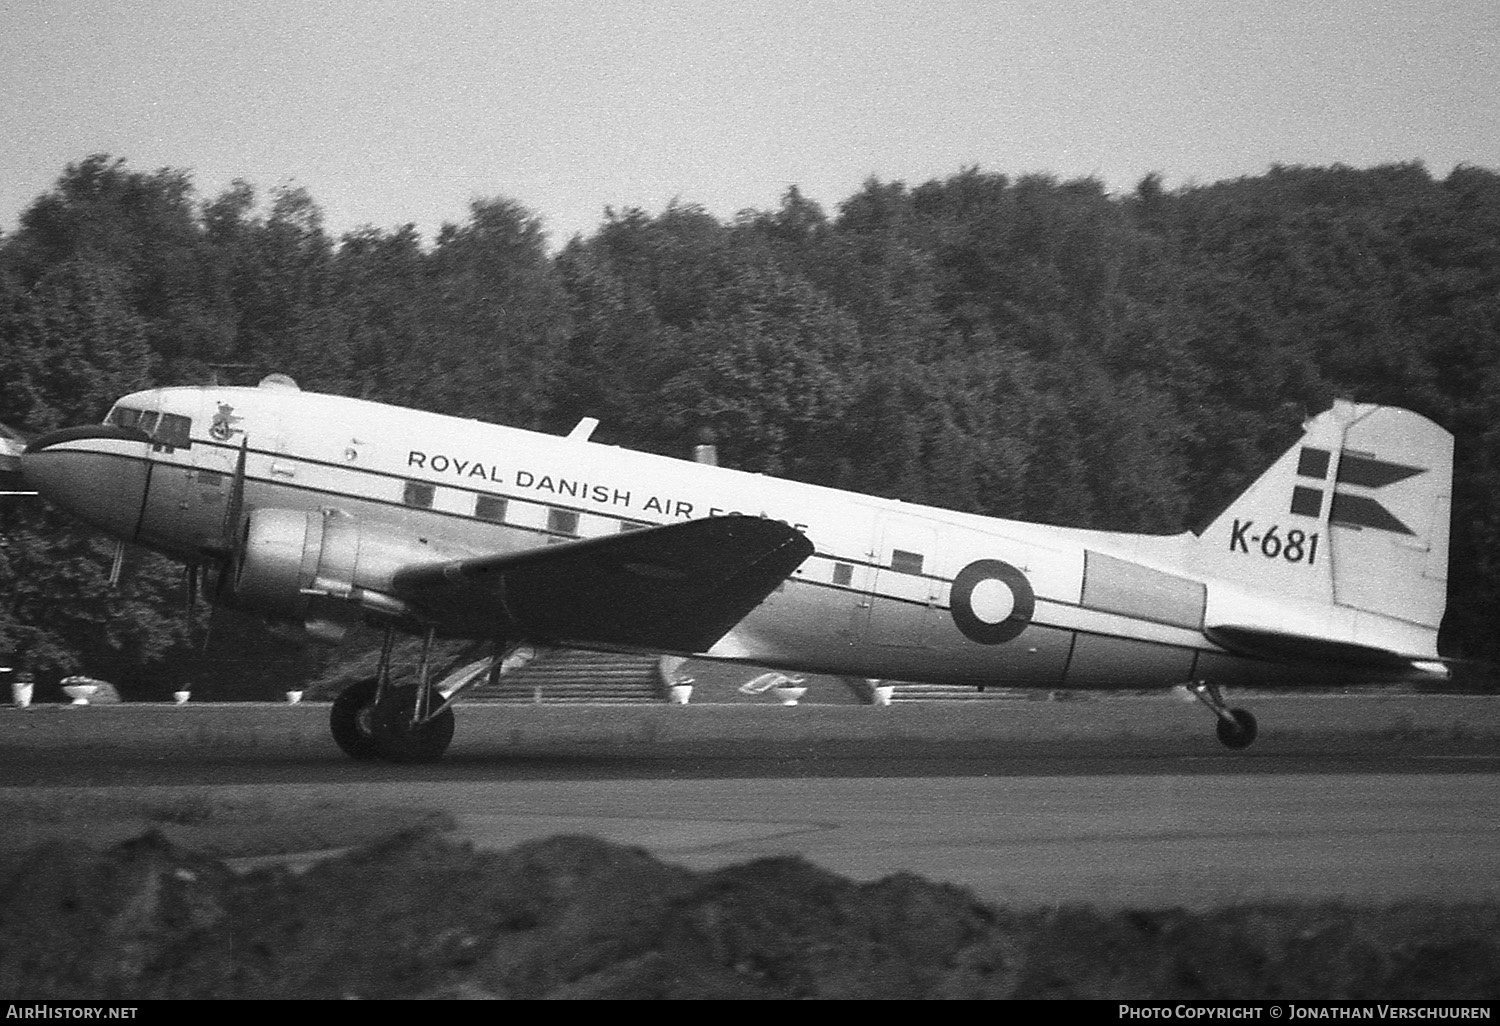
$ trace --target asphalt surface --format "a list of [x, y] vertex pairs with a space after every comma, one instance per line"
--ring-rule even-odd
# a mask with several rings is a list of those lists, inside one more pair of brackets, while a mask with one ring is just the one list
[[[210, 834], [224, 817], [141, 814], [141, 808], [224, 807], [262, 810], [264, 822], [238, 838], [238, 855], [305, 859], [287, 839], [305, 836], [320, 849], [365, 838], [371, 821], [399, 824], [436, 813], [476, 845], [499, 848], [560, 833], [582, 833], [643, 847], [667, 860], [700, 869], [791, 853], [861, 881], [903, 871], [967, 886], [983, 898], [1018, 908], [1081, 902], [1111, 907], [1210, 907], [1258, 901], [1491, 902], [1500, 897], [1500, 698], [1264, 696], [1238, 701], [1260, 717], [1261, 737], [1247, 752], [1230, 752], [1217, 745], [1206, 709], [1162, 697], [1070, 702], [985, 702], [876, 707], [687, 706], [461, 706], [455, 745], [441, 765], [411, 767], [351, 763], [326, 738], [326, 706], [124, 706], [0, 710], [0, 808], [25, 806], [29, 831], [109, 838], [109, 832], [151, 826]], [[276, 810], [299, 814], [303, 835], [275, 830]], [[342, 822], [363, 825], [341, 837]]]

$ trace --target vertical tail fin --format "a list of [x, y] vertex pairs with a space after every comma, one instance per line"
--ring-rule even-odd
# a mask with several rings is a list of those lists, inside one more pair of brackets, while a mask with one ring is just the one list
[[1321, 602], [1390, 618], [1436, 631], [1445, 611], [1453, 448], [1452, 435], [1425, 417], [1400, 408], [1342, 402], [1304, 424], [1304, 436], [1212, 523], [1199, 539], [1199, 566], [1204, 572], [1269, 594]]

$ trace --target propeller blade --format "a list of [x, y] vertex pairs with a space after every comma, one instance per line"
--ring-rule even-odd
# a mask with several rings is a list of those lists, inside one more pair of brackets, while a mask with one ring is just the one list
[[[184, 567], [185, 579], [185, 615], [190, 645], [196, 632], [198, 606], [201, 589], [208, 581], [208, 568], [202, 564], [189, 564]], [[210, 644], [213, 621], [211, 611], [199, 651], [206, 654]]]
[[220, 543], [218, 547], [220, 563], [218, 578], [214, 590], [214, 595], [222, 595], [226, 590], [237, 562], [239, 544], [240, 524], [243, 513], [248, 443], [248, 437], [242, 437], [221, 530]]
[[238, 544], [239, 521], [242, 516], [246, 470], [248, 437], [242, 437], [221, 533], [221, 544], [222, 550], [233, 555]]
[[125, 541], [116, 541], [114, 549], [112, 563], [108, 580], [109, 587], [113, 589], [118, 586], [123, 569], [125, 554]]

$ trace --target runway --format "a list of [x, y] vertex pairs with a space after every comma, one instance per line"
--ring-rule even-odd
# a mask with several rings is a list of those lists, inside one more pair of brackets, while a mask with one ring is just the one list
[[983, 898], [1010, 907], [1081, 903], [1105, 907], [1210, 907], [1257, 901], [1341, 900], [1370, 905], [1412, 899], [1456, 902], [1500, 899], [1500, 835], [1495, 774], [1339, 775], [1294, 774], [1218, 775], [1161, 773], [1153, 775], [889, 776], [468, 782], [458, 791], [443, 783], [382, 784], [371, 797], [453, 811], [463, 834], [484, 847], [505, 848], [527, 839], [577, 832], [646, 848], [665, 860], [699, 869], [794, 853], [855, 880], [872, 880], [901, 871], [968, 887]]
[[[444, 814], [458, 836], [490, 849], [562, 833], [582, 833], [645, 848], [668, 862], [705, 869], [767, 856], [798, 855], [858, 881], [904, 871], [969, 888], [986, 901], [1017, 908], [1083, 903], [1106, 907], [1213, 907], [1262, 901], [1492, 902], [1500, 898], [1500, 753], [1490, 721], [1500, 705], [1457, 714], [1461, 732], [1427, 706], [1401, 714], [1402, 731], [1337, 733], [1300, 708], [1296, 730], [1284, 726], [1246, 753], [1224, 753], [1200, 737], [1204, 720], [1160, 705], [1145, 707], [1155, 732], [1127, 730], [1132, 712], [1101, 717], [1067, 708], [1044, 709], [1051, 732], [1020, 723], [1033, 709], [963, 731], [942, 729], [941, 716], [973, 724], [975, 713], [846, 710], [837, 723], [875, 724], [863, 739], [859, 727], [817, 731], [819, 712], [790, 724], [787, 713], [692, 710], [695, 727], [679, 711], [468, 711], [461, 716], [463, 738], [445, 764], [423, 767], [353, 764], [342, 759], [321, 735], [324, 710], [275, 708], [61, 710], [0, 716], [1, 810], [25, 806], [27, 816], [7, 818], [12, 841], [89, 832], [99, 842], [151, 826], [190, 842], [237, 830], [230, 850], [247, 860], [303, 836], [320, 847], [360, 840], [371, 827]], [[175, 816], [185, 802], [229, 811]]]

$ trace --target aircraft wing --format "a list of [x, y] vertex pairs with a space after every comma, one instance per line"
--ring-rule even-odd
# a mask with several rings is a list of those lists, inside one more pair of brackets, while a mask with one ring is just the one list
[[1281, 661], [1317, 663], [1326, 662], [1365, 667], [1373, 671], [1398, 671], [1412, 668], [1417, 663], [1433, 664], [1442, 661], [1436, 656], [1407, 655], [1381, 648], [1247, 626], [1221, 625], [1206, 627], [1204, 633], [1212, 641], [1237, 655]]
[[687, 652], [707, 650], [779, 586], [814, 550], [804, 534], [775, 520], [727, 515], [500, 555], [475, 557], [405, 569], [395, 575], [392, 590], [448, 628], [558, 644], [598, 645]]

